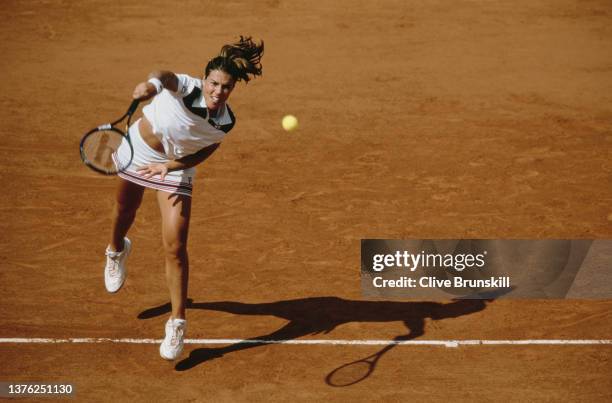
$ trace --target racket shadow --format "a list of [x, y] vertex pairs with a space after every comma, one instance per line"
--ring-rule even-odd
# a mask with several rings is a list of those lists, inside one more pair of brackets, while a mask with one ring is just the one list
[[[230, 353], [269, 344], [276, 340], [291, 340], [310, 335], [329, 333], [340, 325], [355, 322], [370, 322], [375, 323], [402, 322], [409, 332], [404, 335], [398, 335], [395, 340], [407, 340], [416, 338], [425, 334], [425, 319], [439, 320], [472, 314], [483, 310], [491, 300], [458, 300], [445, 303], [429, 302], [364, 301], [343, 299], [336, 297], [313, 297], [306, 298], [254, 304], [230, 301], [208, 302], [196, 302], [188, 300], [187, 309], [197, 309], [217, 311], [239, 315], [273, 316], [288, 321], [285, 325], [267, 334], [254, 337], [243, 342], [215, 348], [198, 348], [191, 351], [188, 357], [175, 364], [175, 370], [182, 371], [191, 369], [207, 361], [219, 358]], [[170, 303], [147, 309], [137, 315], [139, 319], [150, 319], [167, 314], [171, 311]], [[390, 344], [373, 355], [376, 360], [363, 378], [357, 381], [364, 380], [372, 374], [379, 359], [396, 345]], [[325, 381], [332, 386], [349, 386], [357, 382], [346, 382], [346, 385], [335, 385], [329, 374]]]
[[[325, 380], [328, 385], [336, 387], [344, 387], [353, 385], [362, 381], [369, 377], [374, 371], [381, 357], [393, 348], [397, 346], [397, 344], [392, 344], [386, 346], [377, 352], [367, 357], [341, 365], [332, 371], [326, 376]], [[398, 341], [398, 336], [394, 340]]]

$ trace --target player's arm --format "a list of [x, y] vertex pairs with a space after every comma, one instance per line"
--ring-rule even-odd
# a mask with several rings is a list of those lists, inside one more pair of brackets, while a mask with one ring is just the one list
[[158, 79], [162, 84], [163, 88], [167, 89], [174, 92], [178, 90], [179, 81], [177, 75], [170, 71], [154, 71], [149, 74], [148, 80], [151, 80], [147, 83], [152, 84], [150, 81], [153, 79]]
[[193, 167], [201, 163], [207, 159], [216, 151], [220, 144], [221, 143], [214, 143], [214, 144], [207, 146], [195, 153], [184, 157], [161, 164], [149, 164], [137, 170], [147, 178], [159, 174], [162, 180], [163, 180], [166, 174], [171, 171], [182, 170]]
[[167, 162], [166, 165], [169, 171], [181, 170], [193, 167], [200, 164], [207, 159], [217, 150], [221, 143], [214, 143], [204, 148], [193, 154], [174, 160]]
[[133, 94], [133, 98], [145, 101], [153, 97], [163, 90], [164, 88], [174, 92], [178, 91], [179, 81], [177, 75], [170, 71], [152, 71], [148, 77], [148, 81], [139, 83], [135, 88]]

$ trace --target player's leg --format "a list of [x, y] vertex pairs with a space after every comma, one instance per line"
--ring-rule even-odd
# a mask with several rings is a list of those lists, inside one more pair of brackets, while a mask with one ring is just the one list
[[141, 186], [118, 177], [119, 184], [117, 188], [115, 205], [113, 209], [111, 231], [109, 249], [113, 251], [122, 251], [124, 247], [124, 239], [135, 218], [137, 210], [140, 206], [145, 188]]
[[166, 277], [169, 290], [172, 309], [172, 315], [165, 325], [165, 337], [160, 346], [160, 354], [164, 359], [173, 360], [180, 356], [183, 349], [183, 339], [186, 331], [185, 310], [187, 297], [189, 266], [188, 262], [187, 245], [188, 233], [191, 209], [191, 197], [159, 191], [157, 196], [162, 218], [162, 233], [164, 252]]
[[187, 293], [189, 269], [187, 247], [188, 232], [191, 210], [191, 197], [182, 195], [158, 191], [157, 196], [162, 218], [162, 235], [164, 251], [166, 278], [169, 289], [172, 308], [172, 317], [184, 319]]
[[104, 272], [105, 286], [108, 292], [114, 293], [118, 291], [124, 283], [127, 276], [127, 268], [126, 263], [130, 253], [131, 245], [129, 239], [125, 237], [134, 220], [137, 210], [141, 204], [144, 188], [121, 178], [120, 177], [116, 195], [116, 200], [113, 211], [110, 239], [111, 239], [105, 253], [106, 257], [106, 263]]

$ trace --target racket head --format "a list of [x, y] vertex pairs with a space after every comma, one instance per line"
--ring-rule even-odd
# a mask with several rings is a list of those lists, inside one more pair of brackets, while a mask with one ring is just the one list
[[[84, 135], [80, 143], [80, 153], [82, 161], [90, 168], [96, 172], [106, 175], [114, 175], [125, 170], [131, 164], [134, 153], [133, 147], [129, 138], [120, 130], [110, 125], [103, 125], [93, 129]], [[121, 161], [117, 157], [117, 151], [122, 144], [126, 144], [129, 154], [129, 158], [122, 158]]]

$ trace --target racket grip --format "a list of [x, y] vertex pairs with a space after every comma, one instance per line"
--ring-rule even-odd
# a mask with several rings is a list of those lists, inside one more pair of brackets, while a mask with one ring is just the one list
[[129, 107], [128, 111], [128, 115], [132, 115], [136, 110], [137, 109], [140, 102], [140, 100], [136, 99], [135, 98]]

